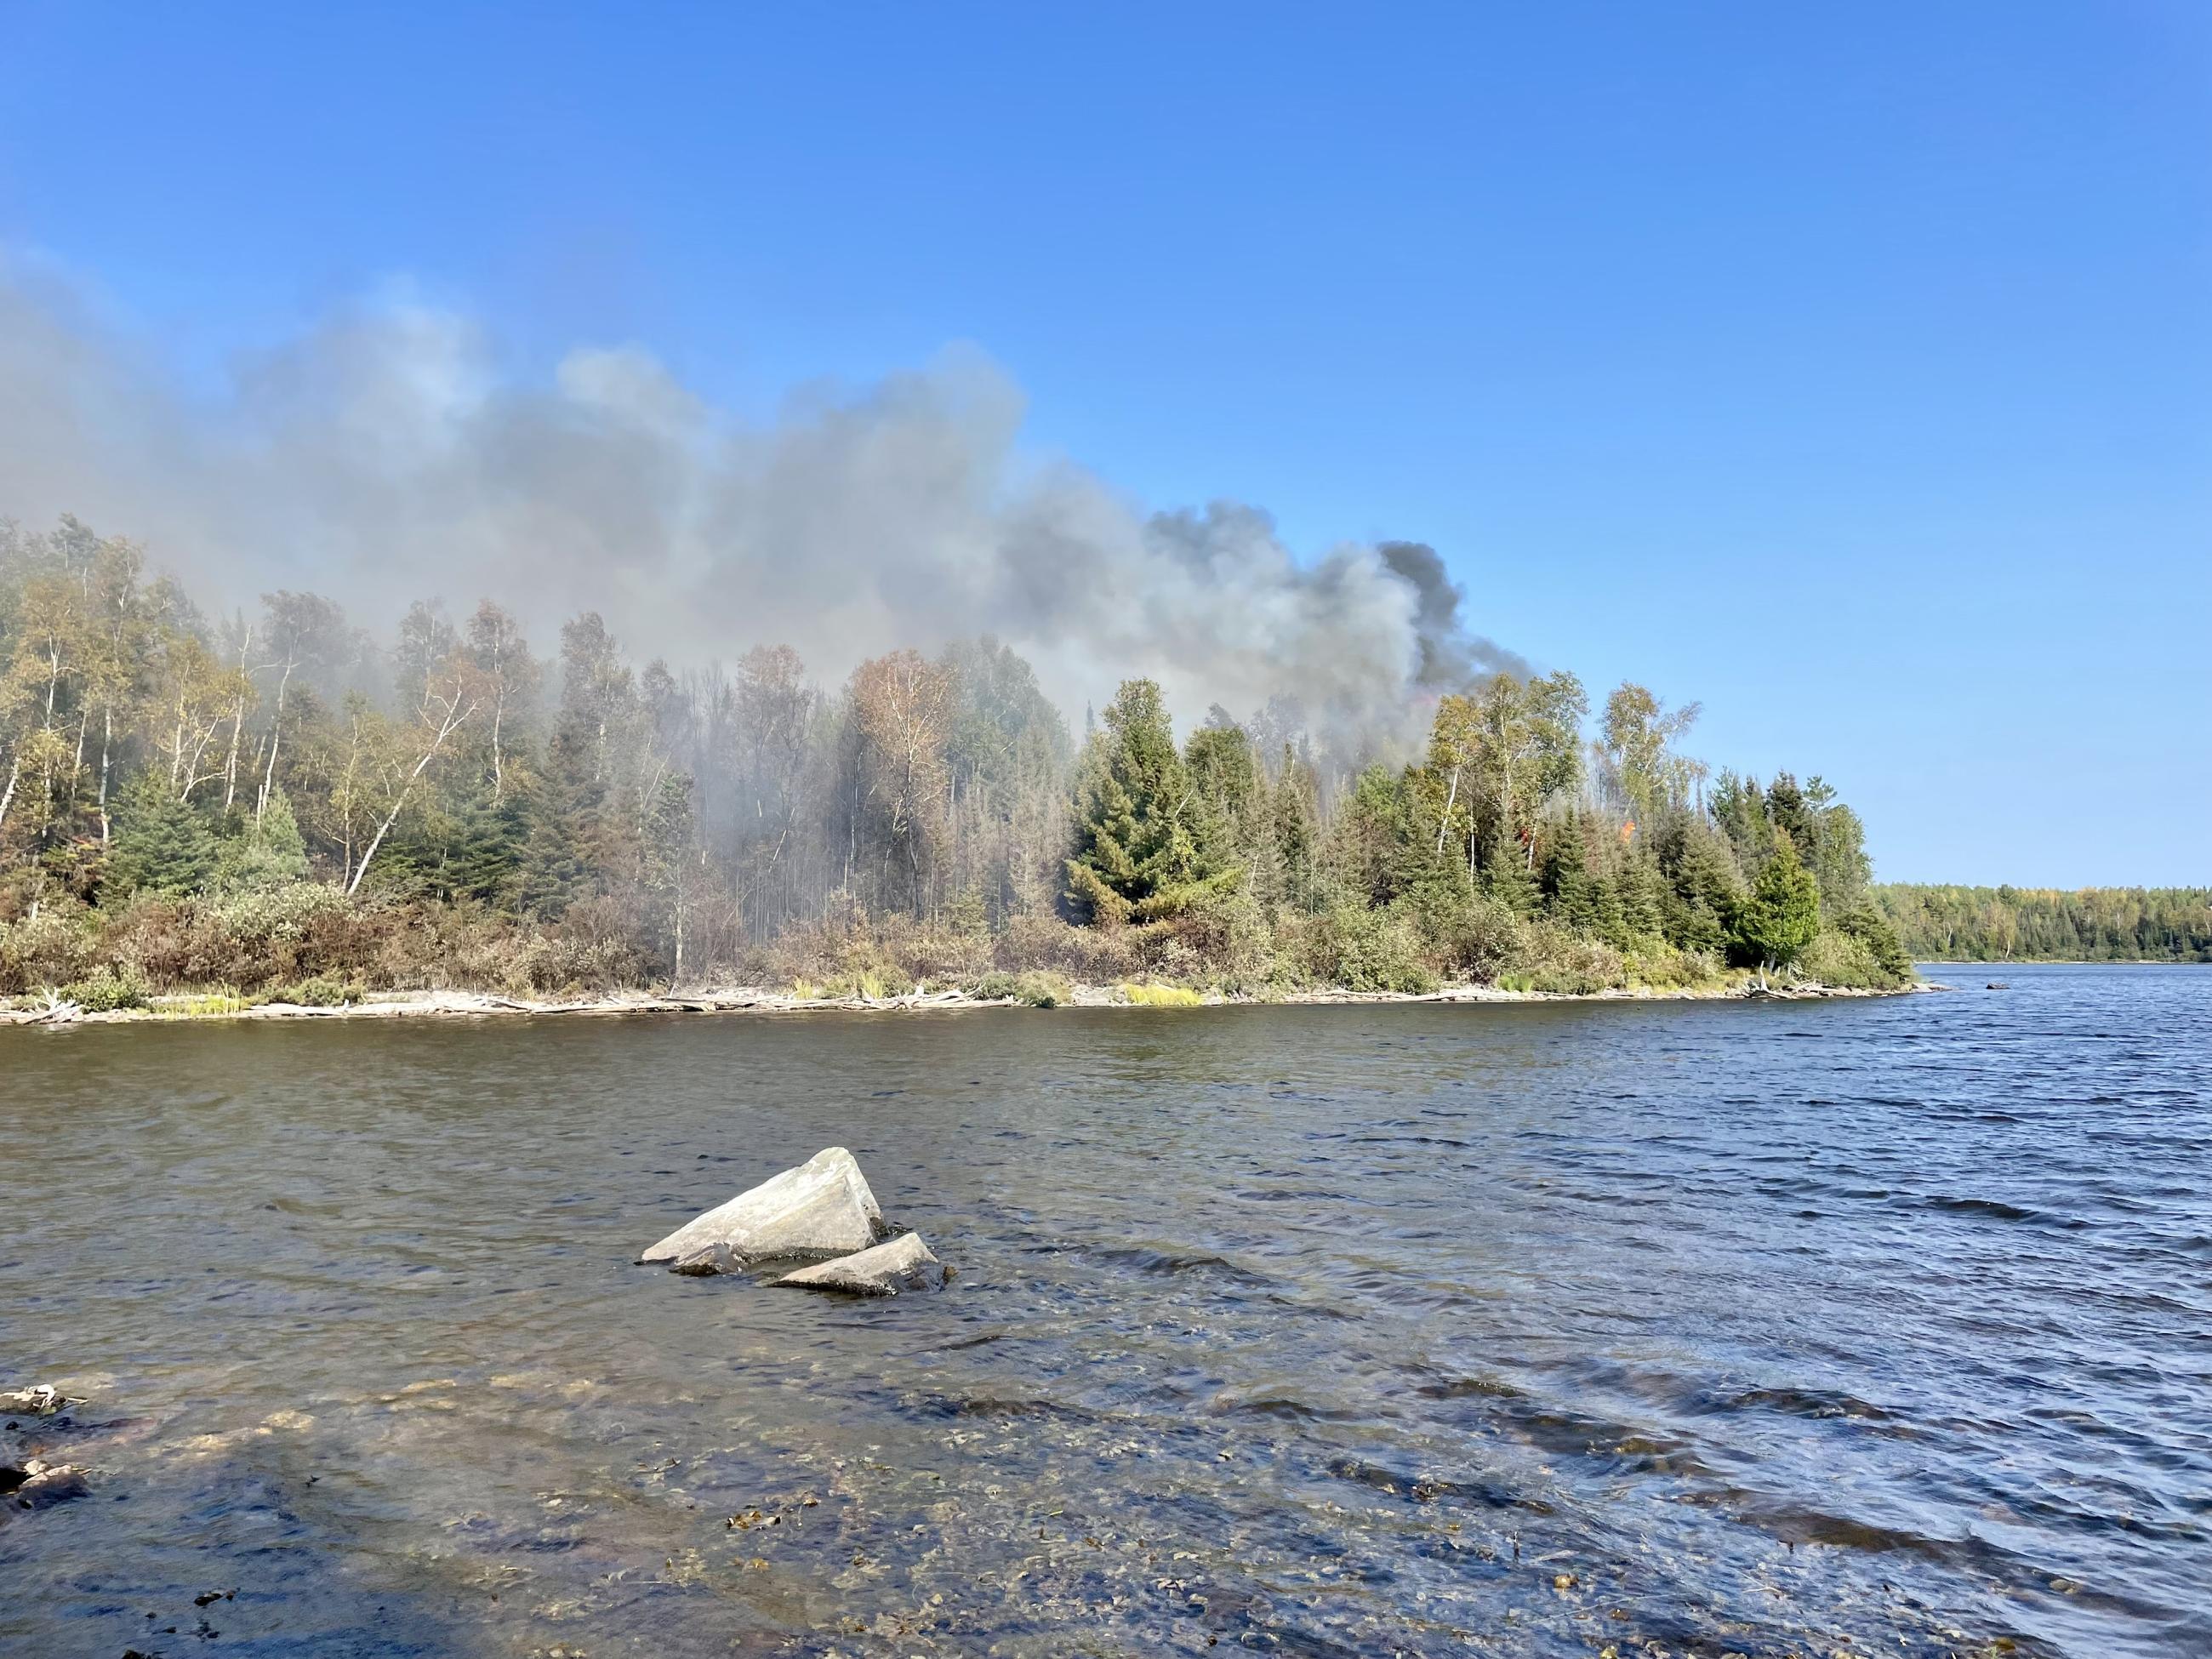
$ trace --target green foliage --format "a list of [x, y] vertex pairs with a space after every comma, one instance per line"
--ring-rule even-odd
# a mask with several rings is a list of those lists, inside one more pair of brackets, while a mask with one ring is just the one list
[[103, 963], [88, 976], [63, 988], [60, 996], [88, 1012], [142, 1009], [149, 1006], [149, 993], [143, 981], [128, 967], [118, 969]]
[[1105, 714], [1105, 730], [1087, 747], [1078, 787], [1073, 854], [1067, 861], [1067, 902], [1080, 920], [1115, 924], [1173, 916], [1212, 896], [1235, 890], [1244, 872], [1224, 860], [1216, 826], [1200, 814], [1184, 763], [1176, 750], [1158, 684], [1139, 678], [1124, 683]]
[[470, 802], [457, 817], [455, 836], [442, 878], [449, 894], [503, 908], [515, 904], [521, 896], [525, 851], [532, 826], [525, 799], [512, 793], [496, 803], [485, 793]]
[[262, 1000], [266, 1002], [309, 1007], [337, 1007], [358, 1000], [359, 994], [356, 989], [334, 979], [325, 977], [314, 977], [270, 992]]
[[1912, 961], [1891, 922], [1869, 902], [1864, 899], [1838, 915], [1830, 931], [1861, 947], [1872, 966], [1872, 977], [1864, 982], [1870, 988], [1887, 988], [1908, 984], [1917, 977]]
[[1632, 684], [1607, 697], [1597, 731], [1574, 675], [1487, 676], [1437, 697], [1425, 743], [1407, 752], [1315, 731], [1287, 694], [1243, 723], [1217, 705], [1179, 746], [1157, 684], [1127, 682], [1072, 765], [1066, 728], [1019, 655], [988, 639], [862, 662], [841, 690], [818, 687], [787, 647], [752, 650], [732, 671], [631, 665], [599, 616], [577, 616], [561, 629], [557, 707], [514, 619], [489, 601], [458, 629], [432, 601], [408, 609], [389, 653], [314, 594], [267, 594], [262, 617], [212, 623], [170, 585], [147, 582], [137, 552], [69, 521], [43, 537], [0, 526], [0, 994], [91, 981], [97, 963], [121, 963], [167, 995], [207, 987], [219, 1002], [273, 988], [482, 988], [556, 994], [672, 981], [810, 984], [872, 999], [921, 985], [989, 985], [1029, 1001], [1064, 1000], [1066, 984], [1164, 983], [1245, 996], [1316, 984], [1398, 991], [1486, 980], [1565, 989], [1698, 982], [1723, 951], [1765, 963], [1798, 955], [1839, 973], [1902, 978], [1904, 950], [1884, 914], [1923, 952], [2212, 957], [2205, 902], [2017, 895], [1867, 902], [1864, 827], [1820, 778], [1719, 776], [1679, 751], [1694, 715]]
[[1356, 991], [1420, 994], [1436, 990], [1439, 981], [1426, 960], [1419, 932], [1402, 909], [1345, 902], [1335, 906], [1320, 920], [1309, 965], [1312, 976], [1322, 982]]
[[1820, 930], [1820, 893], [1814, 876], [1802, 864], [1789, 836], [1781, 833], [1775, 837], [1774, 848], [1745, 901], [1737, 907], [1732, 930], [1736, 958], [1746, 965], [1777, 969], [1791, 965], [1813, 941]]
[[134, 785], [121, 805], [103, 887], [122, 896], [138, 890], [166, 894], [187, 894], [199, 890], [216, 872], [218, 863], [218, 843], [199, 811], [176, 799], [150, 778]]
[[1873, 902], [1896, 928], [1908, 956], [1923, 961], [2163, 961], [2212, 963], [2212, 888], [2060, 890], [1933, 885], [1887, 885], [1871, 890]]
[[1525, 989], [1562, 994], [1589, 994], [1626, 981], [1626, 967], [1620, 956], [1605, 944], [1577, 933], [1553, 921], [1539, 921], [1523, 927], [1508, 973]]
[[974, 986], [970, 994], [981, 1000], [1017, 1001], [1034, 1007], [1048, 1009], [1072, 1002], [1073, 989], [1063, 975], [1042, 969], [1018, 974], [995, 971], [981, 977]]
[[242, 833], [222, 842], [214, 884], [226, 890], [264, 890], [306, 882], [311, 870], [305, 841], [287, 794], [280, 788], [274, 791], [258, 826], [249, 818]]
[[0, 925], [0, 994], [17, 994], [41, 988], [80, 980], [90, 972], [100, 956], [100, 943], [82, 916], [65, 906], [52, 906], [37, 915]]

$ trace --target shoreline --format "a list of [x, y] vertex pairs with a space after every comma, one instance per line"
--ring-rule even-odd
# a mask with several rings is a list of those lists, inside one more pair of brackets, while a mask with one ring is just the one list
[[[69, 1004], [41, 1009], [0, 1010], [0, 1024], [52, 1028], [100, 1024], [317, 1019], [524, 1018], [745, 1013], [771, 1015], [836, 1012], [920, 1012], [1016, 1008], [1053, 1012], [1013, 998], [983, 998], [957, 990], [913, 993], [890, 997], [803, 997], [764, 988], [732, 987], [681, 993], [621, 992], [588, 999], [538, 1000], [495, 994], [447, 990], [374, 994], [368, 1000], [325, 1007], [274, 1002], [220, 1011], [176, 1006], [204, 1001], [204, 994], [180, 994], [143, 1008], [85, 1011]], [[1923, 981], [1890, 990], [1832, 988], [1809, 984], [1766, 988], [1734, 984], [1717, 988], [1611, 988], [1589, 993], [1514, 991], [1474, 984], [1424, 993], [1367, 992], [1322, 988], [1256, 997], [1206, 993], [1195, 1007], [1391, 1004], [1814, 1000], [1901, 996], [1951, 990], [1951, 987]], [[1133, 1007], [1113, 986], [1079, 986], [1060, 1008]]]

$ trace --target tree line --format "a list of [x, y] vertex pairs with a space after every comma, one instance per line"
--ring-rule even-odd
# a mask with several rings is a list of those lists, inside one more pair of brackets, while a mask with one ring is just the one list
[[787, 647], [756, 647], [726, 666], [635, 665], [596, 614], [572, 618], [546, 650], [490, 599], [465, 615], [416, 602], [383, 647], [323, 596], [274, 591], [254, 609], [210, 615], [127, 542], [66, 519], [51, 532], [0, 526], [0, 994], [64, 986], [117, 1000], [185, 986], [330, 990], [457, 984], [539, 990], [728, 978], [883, 986], [976, 983], [1023, 972], [1212, 986], [1258, 994], [1309, 984], [1405, 991], [1470, 979], [1556, 990], [1708, 982], [1734, 969], [1878, 986], [1909, 976], [1909, 961], [1873, 897], [1860, 820], [1820, 778], [1716, 776], [1682, 748], [1697, 714], [1623, 684], [1595, 712], [1574, 675], [1490, 676], [1437, 702], [1425, 753], [1393, 758], [1325, 752], [1285, 698], [1242, 720], [1217, 706], [1180, 742], [1157, 684], [1129, 680], [1078, 741], [1020, 655], [990, 638], [873, 658], [825, 689]]
[[2074, 890], [1895, 884], [1874, 890], [1877, 902], [1917, 961], [2119, 961], [2212, 963], [2212, 888], [2106, 888]]

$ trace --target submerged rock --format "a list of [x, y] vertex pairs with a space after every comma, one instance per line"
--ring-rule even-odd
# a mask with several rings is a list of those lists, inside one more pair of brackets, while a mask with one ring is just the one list
[[672, 1265], [672, 1272], [691, 1276], [702, 1276], [742, 1272], [747, 1265], [746, 1259], [728, 1243], [717, 1242], [692, 1251], [677, 1259]]
[[832, 1146], [692, 1220], [642, 1252], [641, 1262], [669, 1261], [687, 1273], [728, 1272], [777, 1257], [834, 1256], [866, 1249], [883, 1235], [882, 1212], [850, 1152]]
[[73, 1464], [50, 1465], [40, 1458], [31, 1457], [19, 1468], [0, 1468], [0, 1492], [6, 1492], [9, 1503], [21, 1509], [35, 1509], [87, 1494], [86, 1470]]
[[942, 1288], [948, 1272], [917, 1233], [908, 1233], [887, 1243], [787, 1274], [775, 1280], [776, 1285], [829, 1290], [863, 1295], [895, 1295], [902, 1291], [935, 1290]]

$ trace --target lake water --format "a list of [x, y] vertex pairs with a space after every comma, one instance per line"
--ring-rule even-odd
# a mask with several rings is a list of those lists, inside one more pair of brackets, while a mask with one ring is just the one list
[[[2212, 969], [2104, 967], [1945, 969], [1960, 994], [1820, 1003], [1385, 1006], [654, 1019], [156, 1025], [0, 1032], [0, 1386], [71, 1378], [91, 1403], [33, 1437], [94, 1470], [88, 1498], [0, 1519], [0, 1653], [30, 1656], [1156, 1654], [1240, 1647], [1295, 1655], [2212, 1654]], [[891, 1218], [919, 1228], [958, 1273], [944, 1294], [856, 1303], [632, 1265], [673, 1224], [831, 1143], [854, 1149]]]

